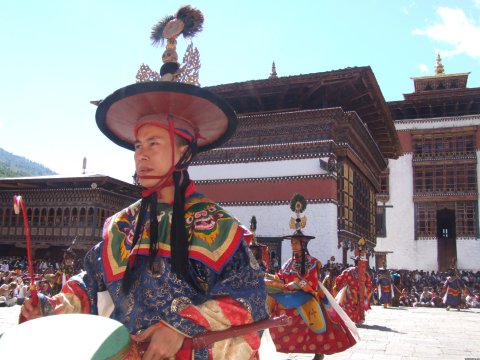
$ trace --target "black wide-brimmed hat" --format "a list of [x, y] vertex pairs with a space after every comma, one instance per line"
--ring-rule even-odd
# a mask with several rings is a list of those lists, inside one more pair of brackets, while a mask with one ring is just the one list
[[310, 240], [315, 238], [315, 236], [307, 235], [305, 235], [301, 230], [297, 230], [291, 235], [283, 236], [283, 239], [290, 239], [288, 240], [296, 239], [300, 240], [307, 245]]
[[99, 103], [96, 113], [96, 122], [101, 131], [116, 144], [133, 151], [135, 139], [135, 127], [143, 122], [158, 122], [168, 126], [168, 119], [173, 119], [175, 128], [185, 130], [196, 138], [199, 151], [205, 151], [219, 146], [228, 140], [236, 130], [236, 115], [231, 106], [215, 94], [198, 86], [176, 82], [160, 81], [152, 81], [133, 84], [119, 89]]

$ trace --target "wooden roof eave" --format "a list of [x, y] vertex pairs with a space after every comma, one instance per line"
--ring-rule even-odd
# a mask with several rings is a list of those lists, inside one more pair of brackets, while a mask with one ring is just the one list
[[397, 132], [394, 123], [390, 110], [380, 90], [379, 86], [371, 69], [367, 72], [367, 78], [369, 82], [369, 87], [373, 89], [375, 93], [376, 105], [379, 106], [380, 115], [381, 119], [378, 119], [385, 125], [385, 129], [389, 135], [390, 146], [390, 150], [385, 151], [384, 156], [390, 159], [397, 159], [403, 152]]
[[[377, 116], [368, 119], [368, 126], [372, 122], [383, 123], [386, 131], [382, 131], [382, 135], [388, 134], [391, 145], [387, 148], [382, 148], [385, 158], [398, 158], [402, 151], [389, 109], [385, 101], [371, 69], [368, 65], [367, 67], [357, 67], [312, 74], [283, 77], [275, 79], [259, 80], [213, 86], [207, 88], [231, 103], [239, 114], [250, 113], [246, 100], [253, 97], [258, 104], [258, 112], [265, 108], [262, 103], [262, 96], [276, 94], [278, 103], [284, 101], [287, 91], [292, 91], [292, 88], [299, 92], [298, 109], [306, 108], [310, 99], [322, 89], [327, 93], [337, 88], [341, 84], [348, 88], [354, 99], [368, 98], [363, 106], [367, 107], [373, 103], [378, 112]], [[358, 111], [358, 104], [352, 108], [345, 108], [346, 111], [354, 110], [362, 116], [362, 111]], [[338, 104], [330, 104], [327, 101], [326, 106], [343, 105], [341, 100]], [[378, 138], [377, 134], [373, 133], [374, 137]], [[379, 128], [376, 123], [375, 128]]]

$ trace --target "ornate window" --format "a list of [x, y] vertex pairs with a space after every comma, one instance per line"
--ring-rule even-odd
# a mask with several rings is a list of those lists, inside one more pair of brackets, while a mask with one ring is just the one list
[[477, 201], [466, 201], [464, 202], [457, 202], [455, 207], [456, 233], [457, 237], [477, 237]]
[[375, 226], [376, 206], [375, 193], [373, 188], [363, 175], [350, 164], [344, 161], [340, 174], [338, 190], [339, 208], [338, 206], [339, 216], [339, 228], [365, 237], [373, 243], [376, 243], [375, 234], [376, 231]]
[[99, 209], [98, 214], [98, 224], [99, 224], [103, 225], [106, 220], [108, 216], [108, 214], [106, 210], [104, 209]]
[[32, 225], [35, 226], [39, 226], [40, 224], [40, 212], [38, 208], [35, 208], [33, 214], [33, 218]]
[[70, 210], [71, 209], [67, 208], [64, 210], [63, 219], [63, 226], [69, 226], [70, 224]]
[[87, 221], [87, 226], [93, 226], [94, 224], [94, 210], [91, 206], [88, 210]]
[[439, 133], [435, 134], [420, 134], [413, 137], [414, 158], [439, 157], [466, 155], [474, 155], [476, 150], [474, 134], [470, 133]]
[[6, 226], [8, 226], [12, 225], [12, 220], [11, 213], [12, 213], [10, 209], [8, 207], [5, 211], [5, 217], [4, 222]]
[[46, 208], [42, 208], [41, 212], [40, 221], [40, 225], [42, 226], [46, 226], [47, 222], [47, 212]]
[[47, 225], [50, 227], [54, 225], [55, 210], [52, 208], [50, 208], [48, 214]]
[[62, 216], [62, 210], [61, 208], [57, 208], [56, 212], [55, 221], [55, 226], [59, 226], [61, 224]]
[[389, 172], [387, 171], [383, 173], [382, 173], [379, 178], [380, 186], [380, 191], [379, 195], [384, 196], [389, 196]]
[[416, 220], [415, 229], [415, 239], [426, 238], [432, 238], [436, 237], [436, 222], [437, 214], [436, 207], [435, 203], [415, 203], [415, 222]]
[[384, 206], [378, 206], [377, 204], [376, 217], [376, 233], [377, 237], [385, 237], [387, 236], [386, 227], [386, 207]]
[[[454, 203], [455, 215], [455, 236], [458, 238], [476, 238], [478, 231], [477, 218], [478, 209], [476, 201], [459, 201]], [[415, 239], [429, 238], [433, 238], [437, 237], [437, 209], [439, 203], [431, 202], [421, 202], [415, 204]]]
[[77, 225], [78, 219], [78, 210], [77, 208], [73, 208], [72, 211], [71, 216], [71, 220], [70, 224], [73, 225]]
[[414, 165], [413, 177], [414, 181], [414, 194], [425, 193], [459, 192], [477, 191], [476, 163], [456, 163], [452, 164], [446, 163], [430, 165]]
[[79, 222], [79, 226], [85, 226], [86, 222], [86, 209], [82, 207], [80, 210]]

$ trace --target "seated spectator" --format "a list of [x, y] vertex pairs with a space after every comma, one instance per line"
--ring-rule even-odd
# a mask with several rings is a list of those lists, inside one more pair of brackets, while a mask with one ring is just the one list
[[410, 295], [410, 301], [412, 304], [413, 307], [413, 304], [418, 302], [419, 300], [419, 296], [414, 286], [411, 290]]
[[17, 299], [14, 295], [14, 291], [17, 286], [17, 282], [12, 282], [9, 284], [4, 284], [0, 286], [0, 306], [2, 307], [15, 305], [17, 301]]
[[9, 265], [7, 260], [3, 260], [2, 264], [0, 266], [0, 271], [5, 273], [9, 271]]
[[403, 287], [402, 292], [399, 298], [399, 305], [402, 306], [411, 307], [412, 305], [411, 299], [408, 293], [408, 289]]
[[14, 296], [16, 297], [18, 306], [19, 305], [22, 305], [26, 298], [28, 293], [28, 289], [27, 285], [24, 284], [22, 279], [23, 278], [19, 277], [17, 279], [17, 286], [14, 292]]
[[432, 294], [432, 297], [431, 302], [434, 308], [435, 307], [442, 307], [444, 306], [443, 301], [438, 292], [434, 291]]
[[424, 287], [423, 291], [420, 295], [419, 302], [421, 305], [419, 306], [431, 306], [432, 294], [427, 287]]
[[466, 302], [467, 306], [472, 308], [476, 308], [480, 307], [480, 304], [478, 300], [475, 295], [471, 294], [470, 294], [466, 296]]

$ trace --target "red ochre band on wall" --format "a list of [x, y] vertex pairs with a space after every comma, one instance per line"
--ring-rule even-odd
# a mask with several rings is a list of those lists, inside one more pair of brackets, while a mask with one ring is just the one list
[[197, 182], [196, 185], [197, 190], [202, 193], [207, 193], [212, 200], [222, 203], [239, 202], [274, 201], [288, 201], [294, 193], [300, 192], [308, 199], [337, 199], [337, 184], [335, 179], [331, 177], [323, 178], [297, 179], [263, 182], [253, 180], [223, 183], [221, 182]]

